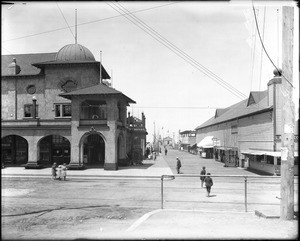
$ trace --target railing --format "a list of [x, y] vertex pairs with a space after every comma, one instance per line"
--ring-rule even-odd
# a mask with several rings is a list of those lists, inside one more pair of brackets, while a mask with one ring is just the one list
[[[245, 212], [249, 211], [248, 210], [247, 205], [248, 207], [247, 196], [247, 189], [248, 179], [260, 179], [264, 178], [269, 179], [280, 179], [280, 176], [254, 176], [236, 175], [210, 175], [210, 177], [221, 177], [240, 178], [244, 178], [244, 200]], [[161, 178], [161, 209], [164, 209], [164, 179], [170, 179], [172, 180], [176, 178], [191, 177], [196, 177], [200, 178], [202, 176], [206, 176], [204, 175], [192, 175], [182, 174], [178, 174], [176, 175], [162, 175]]]
[[[171, 181], [176, 179], [179, 180], [183, 178], [197, 178], [198, 181], [200, 177], [205, 175], [180, 174], [179, 174], [174, 175], [161, 175], [143, 176], [121, 175], [87, 175], [90, 178], [103, 179], [101, 178], [110, 179], [145, 179], [160, 180], [161, 185], [160, 186], [160, 199], [156, 200], [161, 203], [160, 204], [161, 209], [164, 209], [165, 197], [165, 192], [166, 188], [164, 185], [165, 181]], [[239, 178], [244, 179], [244, 184], [242, 189], [244, 194], [244, 198], [243, 202], [244, 206], [244, 211], [248, 213], [248, 193], [249, 195], [248, 184], [250, 179], [256, 179], [256, 181], [260, 179], [267, 179], [271, 180], [271, 184], [280, 185], [280, 176], [262, 176], [232, 175], [210, 175], [213, 179], [216, 178], [230, 178], [230, 183], [242, 184], [241, 181], [234, 182]], [[72, 178], [77, 176], [81, 178], [86, 178], [85, 175], [72, 175], [70, 170], [68, 177]], [[298, 187], [298, 177], [295, 177], [294, 182], [294, 187], [298, 193], [297, 185]], [[266, 184], [266, 181], [253, 182], [257, 184]], [[171, 187], [175, 188], [180, 187], [175, 184], [171, 184]], [[267, 202], [262, 205], [275, 205]], [[41, 174], [31, 174], [31, 176], [38, 176]], [[277, 186], [275, 191], [280, 191], [280, 188]], [[231, 185], [228, 190], [232, 190]], [[214, 202], [218, 205], [222, 203]], [[194, 201], [189, 199], [188, 202], [190, 201], [192, 202]], [[256, 190], [260, 190], [261, 186]], [[235, 204], [235, 200], [231, 203]], [[190, 183], [194, 182], [188, 182], [190, 187]], [[279, 196], [275, 198], [280, 199]], [[241, 202], [236, 204], [242, 204]], [[298, 206], [298, 203], [294, 204]], [[276, 180], [277, 182], [272, 182]], [[10, 174], [6, 174], [5, 176]], [[274, 189], [268, 189], [273, 190]]]

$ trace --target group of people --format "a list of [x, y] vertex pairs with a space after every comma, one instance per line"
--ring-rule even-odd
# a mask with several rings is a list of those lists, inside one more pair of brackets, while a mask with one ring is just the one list
[[[201, 187], [203, 188], [205, 183], [205, 185], [207, 193], [207, 197], [209, 197], [210, 196], [211, 188], [213, 185], [213, 181], [211, 177], [209, 176], [211, 175], [210, 173], [206, 173], [206, 168], [207, 167], [203, 166], [201, 171], [200, 173]], [[180, 170], [181, 166], [181, 162], [179, 158], [177, 156], [176, 158], [177, 162], [176, 164], [177, 174], [181, 174]]]
[[67, 171], [67, 167], [65, 162], [63, 165], [58, 165], [58, 167], [56, 163], [53, 163], [51, 170], [52, 170], [52, 179], [54, 180], [59, 179], [57, 180], [62, 180], [66, 181]]
[[206, 173], [206, 168], [207, 167], [203, 166], [201, 171], [200, 174], [201, 186], [203, 189], [204, 185], [203, 187], [204, 183], [207, 191], [207, 197], [211, 196], [210, 195], [211, 188], [213, 185], [213, 181], [211, 177], [210, 176], [211, 174], [210, 173]]

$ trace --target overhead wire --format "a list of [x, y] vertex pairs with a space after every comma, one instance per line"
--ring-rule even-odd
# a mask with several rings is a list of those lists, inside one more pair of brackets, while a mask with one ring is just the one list
[[56, 4], [63, 18], [69, 29], [71, 33], [75, 40], [75, 36], [72, 31], [63, 13], [60, 7], [59, 6], [57, 1], [56, 0]]
[[[133, 14], [128, 11], [129, 15], [127, 14], [123, 14], [124, 17], [141, 29], [157, 41], [162, 44], [169, 49], [178, 56], [200, 71], [214, 81], [229, 91], [237, 97], [241, 99], [245, 98], [246, 96], [240, 93], [233, 87], [226, 82], [220, 78], [219, 79], [207, 69], [206, 69], [188, 55], [164, 38], [160, 35], [158, 35], [156, 31], [152, 29], [145, 24], [144, 25], [140, 19], [139, 24], [136, 21], [137, 18], [132, 17]], [[115, 6], [113, 6], [108, 3], [107, 2], [108, 5], [121, 14], [126, 12], [116, 5], [117, 4], [111, 3]], [[145, 28], [146, 25], [146, 30]]]
[[[260, 71], [259, 86], [259, 91], [261, 88], [261, 84], [262, 70], [263, 54], [263, 49], [261, 48], [260, 65]], [[263, 32], [262, 36], [263, 34], [262, 38], [264, 42], [265, 25], [266, 10], [266, 6], [264, 6], [263, 21]]]
[[252, 6], [253, 12], [255, 19], [256, 27], [259, 37], [261, 43], [265, 53], [272, 64], [278, 72], [279, 74], [280, 72], [282, 77], [283, 76], [290, 85], [294, 88], [293, 84], [290, 82], [278, 68], [274, 63], [272, 59], [270, 57], [266, 49], [262, 40], [259, 28], [256, 14], [255, 9], [253, 4], [253, 0], [252, 2]]
[[231, 86], [225, 81], [208, 69], [204, 66], [202, 65], [189, 55], [172, 43], [167, 39], [160, 34], [144, 22], [136, 16], [133, 14], [119, 3], [113, 3], [114, 5], [118, 5], [122, 8], [133, 17], [142, 25], [146, 27], [146, 29], [150, 31], [159, 38], [163, 41], [165, 41], [168, 45], [172, 47], [181, 54], [185, 57], [192, 61], [194, 63], [198, 65], [210, 74], [219, 80], [245, 98], [247, 97], [242, 95], [244, 94], [238, 90], [232, 86]]
[[252, 86], [254, 74], [255, 57], [256, 45], [256, 31], [254, 31], [254, 39], [252, 53], [252, 67], [251, 76], [250, 87], [250, 91], [252, 90]]
[[[23, 36], [15, 38], [4, 40], [1, 42], [5, 42], [17, 40], [30, 37], [36, 36], [49, 33], [58, 31], [68, 29], [68, 27], [61, 27], [63, 28], [59, 28], [42, 32], [34, 34]], [[103, 21], [112, 19], [124, 16], [122, 15], [116, 15], [118, 16], [114, 16], [100, 19], [91, 21], [78, 24], [77, 25], [78, 26], [90, 24]], [[160, 8], [171, 5], [180, 3], [183, 1], [176, 1], [178, 2], [174, 2], [158, 6], [149, 8], [147, 8], [135, 11], [133, 12], [135, 13], [147, 11], [154, 9]], [[76, 25], [71, 25], [70, 27], [74, 27]]]

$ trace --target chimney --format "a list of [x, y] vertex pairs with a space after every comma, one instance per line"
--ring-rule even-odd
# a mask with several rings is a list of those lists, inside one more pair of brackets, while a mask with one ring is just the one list
[[145, 116], [143, 112], [142, 113], [142, 124], [144, 128], [145, 126]]
[[14, 57], [13, 60], [9, 65], [8, 68], [10, 69], [10, 73], [11, 75], [15, 75], [19, 74], [21, 70], [19, 65], [17, 65], [16, 60]]
[[128, 112], [127, 125], [130, 125], [131, 121], [130, 114], [130, 112]]
[[273, 106], [275, 109], [274, 96], [276, 99], [276, 92], [277, 94], [278, 90], [276, 90], [276, 84], [281, 84], [281, 78], [282, 70], [280, 69], [276, 69], [272, 72], [274, 73], [274, 77], [269, 81], [267, 85], [268, 85], [268, 106], [274, 105]]

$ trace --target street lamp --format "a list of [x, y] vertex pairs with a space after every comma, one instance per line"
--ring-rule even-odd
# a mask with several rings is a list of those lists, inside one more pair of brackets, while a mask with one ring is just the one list
[[32, 115], [34, 119], [36, 119], [36, 100], [37, 102], [36, 96], [34, 96], [32, 97], [33, 105], [33, 111], [32, 109], [33, 113]]

